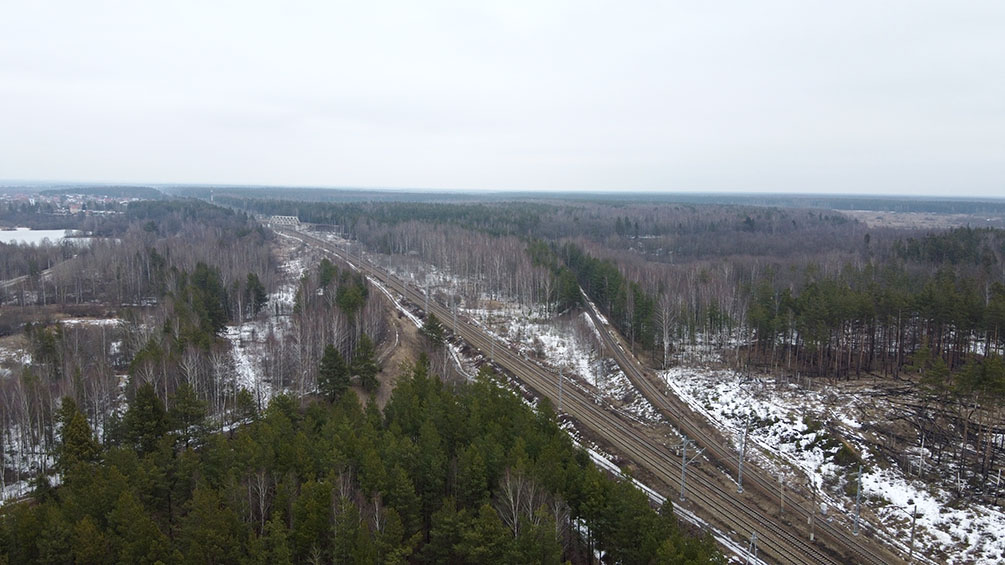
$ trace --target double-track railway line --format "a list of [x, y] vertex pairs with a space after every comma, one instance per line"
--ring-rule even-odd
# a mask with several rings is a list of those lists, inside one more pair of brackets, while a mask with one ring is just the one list
[[[740, 494], [716, 479], [716, 471], [704, 469], [700, 472], [689, 471], [685, 495], [693, 510], [724, 532], [732, 532], [737, 545], [744, 546], [752, 534], [756, 533], [760, 557], [771, 562], [797, 564], [894, 563], [902, 561], [874, 541], [853, 536], [839, 527], [822, 520], [818, 521], [817, 542], [811, 542], [806, 535], [771, 512], [758, 508], [747, 495]], [[638, 431], [632, 423], [601, 406], [591, 396], [575, 387], [564, 387], [562, 394], [562, 411], [589, 433], [605, 442], [616, 452], [665, 484], [664, 495], [675, 496], [670, 491], [681, 479], [680, 459], [672, 456], [667, 447]], [[493, 348], [493, 338], [480, 328], [454, 316], [450, 309], [430, 299], [427, 308], [448, 326], [453, 325], [455, 334], [487, 357], [490, 351], [494, 351], [493, 361], [540, 395], [550, 398], [554, 403], [559, 396], [558, 374], [500, 344]], [[708, 450], [713, 460], [724, 463], [730, 455], [717, 438], [695, 425], [680, 424], [696, 417], [683, 406], [672, 404], [632, 362], [603, 326], [596, 320], [606, 343], [634, 384], [686, 434]], [[367, 261], [351, 257], [347, 251], [330, 242], [299, 231], [283, 230], [347, 262], [414, 304], [421, 305], [427, 302], [421, 292]], [[771, 493], [769, 480], [752, 469], [748, 480], [752, 486]], [[807, 509], [793, 510], [800, 519], [809, 516]]]
[[[663, 393], [653, 379], [625, 349], [609, 328], [601, 319], [593, 304], [587, 302], [587, 312], [598, 329], [604, 344], [635, 388], [675, 427], [707, 450], [709, 459], [735, 477], [738, 470], [737, 453], [726, 447], [730, 443], [713, 428], [701, 425], [705, 420], [675, 395]], [[854, 535], [844, 527], [831, 521], [817, 519], [814, 525], [815, 536], [832, 545], [845, 547], [852, 551], [857, 562], [897, 563], [904, 560], [874, 539]], [[776, 482], [764, 471], [748, 464], [745, 468], [745, 492], [751, 490], [765, 498], [771, 499], [778, 490]], [[806, 499], [790, 489], [789, 508], [796, 518], [807, 523], [814, 518], [811, 514], [813, 502]]]

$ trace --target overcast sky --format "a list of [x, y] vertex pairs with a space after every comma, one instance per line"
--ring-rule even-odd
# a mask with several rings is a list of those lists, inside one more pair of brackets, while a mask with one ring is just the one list
[[1005, 196], [1005, 1], [781, 1], [628, 3], [624, 2], [368, 2], [73, 1], [61, 2], [4, 0], [0, 12], [0, 179], [214, 183], [475, 189], [763, 191]]

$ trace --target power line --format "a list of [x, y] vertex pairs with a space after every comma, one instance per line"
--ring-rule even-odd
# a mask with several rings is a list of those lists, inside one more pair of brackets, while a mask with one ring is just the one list
[[689, 460], [687, 456], [687, 447], [689, 443], [694, 443], [685, 436], [684, 435], [681, 446], [681, 474], [680, 497], [680, 501], [685, 501], [686, 477], [686, 472], [687, 466], [695, 461], [705, 450], [704, 448], [699, 449]]
[[751, 418], [751, 413], [748, 412], [745, 425], [738, 457], [738, 476], [737, 474], [738, 493], [743, 493], [743, 466], [745, 455], [745, 446]]

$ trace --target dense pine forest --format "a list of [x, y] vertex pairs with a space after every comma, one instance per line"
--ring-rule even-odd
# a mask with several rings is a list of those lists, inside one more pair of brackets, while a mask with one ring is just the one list
[[402, 376], [382, 414], [372, 402], [363, 409], [353, 396], [301, 404], [289, 396], [277, 396], [261, 414], [250, 406], [241, 425], [226, 434], [206, 433], [206, 407], [186, 388], [177, 390], [168, 409], [149, 385], [140, 388], [105, 445], [99, 445], [73, 399], [63, 399], [59, 409], [60, 438], [57, 463], [63, 485], [53, 489], [41, 477], [32, 503], [7, 506], [0, 517], [0, 560], [5, 563], [544, 563], [582, 562], [595, 551], [615, 563], [710, 563], [722, 561], [711, 537], [691, 538], [679, 530], [669, 505], [653, 511], [645, 495], [626, 480], [607, 479], [558, 426], [547, 400], [531, 411], [517, 396], [496, 386], [487, 373], [468, 385], [444, 386], [422, 360]]

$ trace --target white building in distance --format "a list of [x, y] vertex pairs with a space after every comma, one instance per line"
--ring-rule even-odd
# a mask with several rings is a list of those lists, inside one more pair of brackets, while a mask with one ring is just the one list
[[268, 222], [270, 225], [285, 226], [299, 226], [300, 222], [297, 216], [284, 216], [274, 215], [269, 218]]

